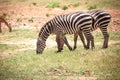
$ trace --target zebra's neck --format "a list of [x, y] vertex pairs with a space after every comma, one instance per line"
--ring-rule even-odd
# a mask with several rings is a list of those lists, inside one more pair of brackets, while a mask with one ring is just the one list
[[39, 32], [39, 37], [43, 40], [44, 40], [45, 42], [48, 37], [53, 31], [53, 23], [52, 25], [51, 21], [47, 22], [41, 29], [40, 34]]

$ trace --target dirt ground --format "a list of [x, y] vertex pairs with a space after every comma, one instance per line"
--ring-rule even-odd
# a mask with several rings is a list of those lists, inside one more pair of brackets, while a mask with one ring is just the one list
[[[6, 14], [7, 15], [6, 18], [9, 23], [11, 23], [12, 27], [15, 28], [13, 27], [25, 28], [36, 27], [41, 28], [44, 23], [45, 23], [52, 18], [57, 15], [64, 14], [72, 12], [81, 11], [87, 11], [85, 10], [84, 10], [80, 7], [74, 8], [70, 8], [66, 10], [63, 10], [59, 8], [52, 8], [54, 9], [47, 8], [44, 6], [39, 7], [37, 6], [18, 6], [8, 5], [6, 6], [0, 6], [0, 15]], [[108, 28], [109, 31], [120, 31], [120, 10], [107, 10], [111, 15], [112, 17], [110, 25]], [[31, 20], [32, 18], [33, 22], [28, 21]], [[17, 21], [17, 20], [21, 20], [22, 21]]]

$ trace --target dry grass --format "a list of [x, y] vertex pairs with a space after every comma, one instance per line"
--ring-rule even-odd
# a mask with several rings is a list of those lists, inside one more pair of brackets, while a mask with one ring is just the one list
[[[120, 76], [120, 68], [119, 70], [120, 64], [119, 65], [120, 59], [120, 52], [119, 48], [120, 46], [120, 42], [118, 41], [120, 38], [120, 37], [118, 37], [120, 33], [109, 33], [111, 34], [110, 38], [111, 40], [117, 42], [118, 43], [110, 44], [108, 49], [101, 49], [102, 44], [96, 44], [96, 48], [93, 50], [84, 50], [83, 46], [81, 44], [77, 44], [79, 45], [77, 49], [77, 50], [70, 52], [66, 46], [65, 45], [63, 52], [57, 54], [56, 51], [57, 49], [55, 41], [55, 36], [51, 35], [48, 40], [48, 41], [51, 40], [51, 42], [55, 45], [50, 47], [48, 43], [47, 47], [42, 55], [36, 55], [35, 50], [35, 46], [36, 42], [34, 40], [33, 42], [30, 40], [37, 39], [33, 36], [37, 35], [38, 31], [37, 29], [17, 29], [15, 30], [7, 36], [8, 34], [7, 30], [1, 34], [0, 43], [0, 69], [0, 79], [4, 80], [5, 79], [12, 79], [12, 80], [16, 79], [29, 80], [27, 79], [46, 80], [80, 80], [84, 79], [93, 80], [100, 80], [98, 79], [107, 80], [112, 79], [112, 80], [116, 79], [120, 79], [119, 74]], [[102, 43], [102, 35], [98, 37], [99, 34], [101, 33], [95, 32], [94, 34], [96, 42], [94, 43]], [[70, 37], [68, 34], [67, 37], [72, 43], [73, 36]], [[22, 36], [22, 38], [16, 38], [16, 34]], [[9, 44], [9, 42], [14, 42], [12, 41], [17, 41], [13, 44]], [[26, 34], [27, 32], [31, 33], [33, 34]], [[14, 37], [8, 37], [12, 35]], [[19, 43], [19, 44], [16, 43], [20, 42]], [[23, 32], [22, 34], [20, 33]]]

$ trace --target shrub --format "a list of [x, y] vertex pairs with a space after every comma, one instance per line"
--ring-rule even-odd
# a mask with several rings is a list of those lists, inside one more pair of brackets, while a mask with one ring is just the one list
[[33, 18], [34, 19], [33, 17], [28, 20], [28, 21], [32, 23], [34, 22]]
[[62, 8], [62, 10], [67, 10], [68, 8], [68, 7], [64, 5]]
[[22, 18], [17, 18], [17, 22], [22, 22]]
[[59, 3], [57, 2], [51, 2], [47, 4], [47, 6], [48, 8], [52, 8], [59, 7]]
[[92, 6], [88, 6], [88, 10], [96, 9], [98, 7], [95, 5], [90, 5]]
[[49, 17], [51, 15], [48, 13], [46, 13], [46, 17]]
[[74, 2], [73, 7], [77, 7], [81, 4], [78, 2], [76, 3], [75, 4]]
[[38, 4], [34, 2], [32, 4], [35, 6]]
[[5, 18], [9, 15], [7, 13], [3, 13], [2, 16], [3, 17]]

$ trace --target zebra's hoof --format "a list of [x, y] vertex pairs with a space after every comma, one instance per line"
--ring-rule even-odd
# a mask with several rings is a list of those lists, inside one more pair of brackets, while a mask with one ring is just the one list
[[42, 52], [40, 52], [36, 51], [36, 54], [42, 54]]
[[70, 48], [68, 49], [71, 51], [74, 49]]
[[108, 46], [103, 46], [102, 49], [104, 49], [108, 48]]
[[12, 30], [8, 31], [11, 32], [12, 32]]
[[60, 49], [63, 50], [63, 48]]
[[60, 53], [62, 51], [59, 50], [57, 51], [56, 52], [56, 53]]
[[74, 47], [73, 50], [74, 50], [78, 47]]
[[90, 48], [86, 46], [86, 47], [83, 48], [87, 50]]

